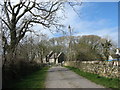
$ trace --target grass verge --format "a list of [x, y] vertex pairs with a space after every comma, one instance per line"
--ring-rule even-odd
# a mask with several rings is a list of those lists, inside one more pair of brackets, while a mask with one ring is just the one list
[[23, 78], [25, 79], [23, 79], [12, 86], [11, 88], [45, 88], [45, 80], [47, 73], [47, 69], [48, 71], [49, 67], [44, 67], [44, 68], [36, 72], [32, 73], [32, 74], [25, 77]]
[[96, 83], [97, 84], [104, 86], [107, 88], [110, 88], [119, 89], [119, 86], [120, 82], [119, 84], [120, 80], [117, 78], [108, 78], [97, 75], [99, 74], [88, 73], [90, 72], [85, 72], [77, 68], [72, 67], [68, 66], [64, 66], [67, 68], [73, 71], [79, 75], [84, 77], [91, 81]]

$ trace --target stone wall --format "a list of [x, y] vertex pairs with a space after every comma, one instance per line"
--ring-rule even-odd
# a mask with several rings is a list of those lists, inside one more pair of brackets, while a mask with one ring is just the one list
[[79, 62], [71, 61], [67, 61], [63, 64], [66, 66], [70, 66], [74, 67], [79, 68], [84, 71], [87, 72], [93, 73], [96, 74], [100, 74], [98, 75], [103, 76], [111, 78], [119, 78], [120, 76], [120, 60], [119, 62], [117, 61], [85, 61]]

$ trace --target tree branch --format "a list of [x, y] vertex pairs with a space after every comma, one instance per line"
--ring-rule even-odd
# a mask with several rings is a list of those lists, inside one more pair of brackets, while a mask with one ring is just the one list
[[25, 23], [24, 32], [22, 29], [21, 32], [20, 31], [19, 36], [17, 38], [17, 43], [19, 43], [19, 42], [25, 35], [25, 34], [27, 31], [29, 23], [27, 23], [26, 25]]
[[10, 19], [9, 15], [7, 11], [8, 11], [7, 4], [6, 6], [7, 2], [4, 2], [5, 11], [8, 22], [9, 23], [10, 23]]
[[30, 23], [35, 23], [42, 24], [44, 26], [49, 28], [51, 26], [49, 24], [45, 24], [45, 23], [39, 21], [31, 20]]
[[13, 10], [12, 5], [11, 7], [11, 2], [9, 1], [8, 3], [11, 10]]
[[[35, 2], [33, 2], [33, 4], [29, 9], [27, 5], [26, 8], [21, 15], [18, 16], [16, 21], [17, 23], [19, 19], [24, 15], [26, 14], [24, 13], [26, 13], [32, 9], [34, 6], [35, 8]], [[28, 3], [28, 5], [29, 5], [29, 4]]]
[[2, 40], [4, 43], [4, 47], [6, 51], [8, 47], [9, 46], [7, 42], [7, 40], [4, 34], [4, 30], [2, 36]]
[[6, 26], [11, 30], [10, 26], [9, 25], [5, 20], [0, 17]]
[[[21, 2], [13, 7], [14, 10], [17, 6], [17, 10], [15, 14], [17, 15], [15, 16], [17, 16], [21, 8], [24, 6], [25, 2], [22, 3], [22, 0]], [[21, 5], [23, 6], [20, 6]]]

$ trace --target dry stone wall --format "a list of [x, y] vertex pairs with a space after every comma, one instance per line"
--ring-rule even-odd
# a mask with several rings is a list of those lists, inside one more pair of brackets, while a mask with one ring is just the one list
[[67, 61], [63, 64], [66, 66], [70, 66], [74, 67], [79, 68], [84, 71], [87, 72], [94, 73], [95, 74], [99, 74], [101, 76], [112, 78], [119, 78], [120, 76], [120, 61], [85, 61], [79, 62], [71, 61]]

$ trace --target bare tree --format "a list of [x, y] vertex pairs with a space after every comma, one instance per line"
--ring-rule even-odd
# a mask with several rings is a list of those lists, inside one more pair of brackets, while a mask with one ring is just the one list
[[[45, 27], [50, 28], [52, 26], [56, 26], [54, 27], [61, 26], [56, 22], [58, 21], [56, 17], [56, 13], [60, 8], [61, 10], [62, 4], [63, 2], [58, 1], [42, 2], [37, 2], [36, 0], [30, 1], [32, 0], [20, 0], [19, 3], [15, 4], [15, 5], [9, 0], [4, 0], [4, 3], [0, 5], [3, 7], [4, 15], [3, 17], [0, 17], [4, 25], [3, 26], [7, 29], [2, 29], [3, 33], [3, 37], [2, 39], [5, 43], [4, 47], [7, 52], [10, 56], [11, 58], [8, 59], [13, 60], [15, 56], [15, 49], [18, 44], [23, 37], [25, 36], [26, 32], [30, 31], [30, 28], [35, 24], [33, 23], [37, 23]], [[8, 35], [8, 36], [5, 35], [6, 31]]]

